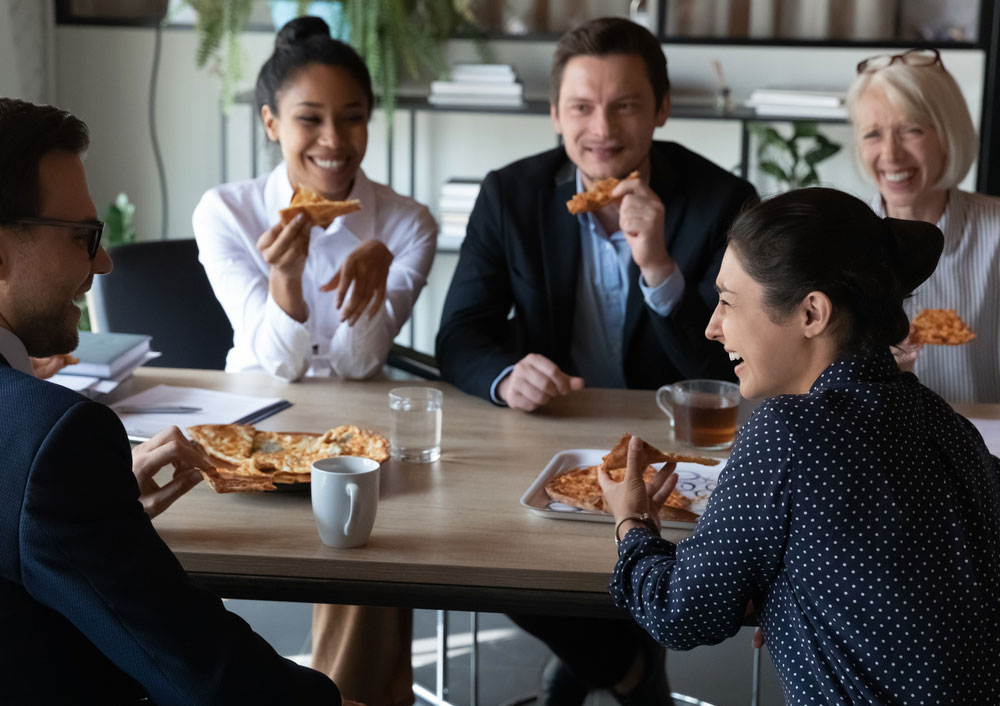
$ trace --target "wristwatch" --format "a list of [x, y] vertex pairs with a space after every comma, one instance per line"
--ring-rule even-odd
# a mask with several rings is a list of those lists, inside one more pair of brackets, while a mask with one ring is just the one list
[[627, 521], [632, 520], [642, 523], [651, 531], [658, 534], [658, 529], [652, 517], [648, 513], [644, 512], [642, 513], [629, 515], [623, 518], [616, 524], [615, 531], [615, 538], [616, 544], [621, 542], [621, 537], [619, 537], [620, 526]]

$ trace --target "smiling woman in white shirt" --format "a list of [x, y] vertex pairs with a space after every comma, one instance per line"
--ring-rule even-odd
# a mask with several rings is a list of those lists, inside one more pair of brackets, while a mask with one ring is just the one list
[[[202, 264], [234, 330], [234, 345], [227, 358], [226, 371], [264, 370], [284, 379], [332, 375], [355, 379], [371, 377], [383, 367], [393, 340], [408, 317], [425, 282], [435, 253], [437, 225], [426, 207], [368, 179], [360, 167], [367, 147], [367, 124], [374, 104], [370, 76], [361, 58], [348, 45], [330, 38], [328, 26], [319, 18], [300, 18], [287, 24], [277, 35], [274, 52], [258, 75], [255, 96], [267, 136], [280, 144], [283, 162], [265, 177], [217, 186], [205, 193], [192, 218]], [[282, 226], [278, 211], [288, 206], [295, 185], [307, 187], [330, 200], [359, 199], [362, 209], [337, 218], [325, 231], [302, 217]]]
[[[280, 144], [284, 161], [266, 177], [219, 186], [207, 191], [193, 214], [193, 223], [201, 260], [213, 288], [234, 329], [234, 345], [227, 358], [226, 371], [264, 370], [283, 379], [330, 375], [356, 379], [370, 377], [383, 367], [393, 340], [411, 312], [431, 266], [436, 246], [437, 226], [427, 208], [381, 184], [370, 181], [360, 168], [367, 146], [367, 124], [374, 104], [370, 76], [361, 58], [349, 46], [330, 37], [328, 25], [316, 17], [294, 19], [277, 34], [274, 52], [259, 73], [255, 97], [267, 135]], [[348, 698], [373, 706], [407, 706], [413, 703], [411, 657], [412, 611], [389, 607], [315, 605], [313, 620], [313, 668], [339, 676], [337, 683]], [[359, 199], [362, 209], [339, 217], [325, 230], [300, 217], [282, 226], [278, 212], [289, 205], [295, 185], [305, 186], [330, 200]]]

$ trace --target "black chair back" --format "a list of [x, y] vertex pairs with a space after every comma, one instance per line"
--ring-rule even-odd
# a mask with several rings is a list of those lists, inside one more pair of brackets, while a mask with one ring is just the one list
[[233, 330], [211, 287], [199, 260], [195, 239], [184, 239], [133, 243], [108, 249], [114, 265], [111, 274], [95, 276], [91, 299], [98, 331], [146, 334], [152, 336], [151, 347], [163, 355], [147, 364], [154, 366], [224, 370], [226, 356], [233, 343]]

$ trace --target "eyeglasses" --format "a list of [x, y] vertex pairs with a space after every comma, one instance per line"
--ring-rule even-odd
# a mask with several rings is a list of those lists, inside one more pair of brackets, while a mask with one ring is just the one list
[[872, 56], [857, 64], [857, 74], [875, 71], [899, 62], [913, 66], [928, 66], [939, 65], [944, 69], [939, 50], [931, 48], [919, 48], [908, 50], [899, 54], [889, 55], [887, 54]]
[[14, 220], [13, 224], [50, 226], [55, 227], [76, 229], [80, 235], [86, 235], [88, 255], [91, 260], [95, 258], [99, 249], [105, 226], [104, 222], [97, 219], [85, 221], [73, 221], [32, 217], [21, 217]]

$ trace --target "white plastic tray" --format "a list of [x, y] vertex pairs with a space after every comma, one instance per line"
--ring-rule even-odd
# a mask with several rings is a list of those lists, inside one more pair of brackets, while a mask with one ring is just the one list
[[[536, 514], [550, 518], [611, 523], [614, 518], [610, 513], [582, 510], [551, 500], [545, 491], [545, 485], [551, 478], [574, 468], [598, 465], [609, 450], [593, 449], [569, 449], [556, 453], [521, 498], [521, 504]], [[718, 466], [707, 466], [691, 463], [678, 463], [676, 470], [678, 481], [676, 489], [693, 500], [689, 510], [700, 515], [704, 512], [708, 497], [717, 484], [719, 474], [726, 464], [721, 458]], [[663, 521], [662, 527], [684, 529], [693, 529], [696, 523]], [[658, 468], [663, 464], [653, 464]]]

